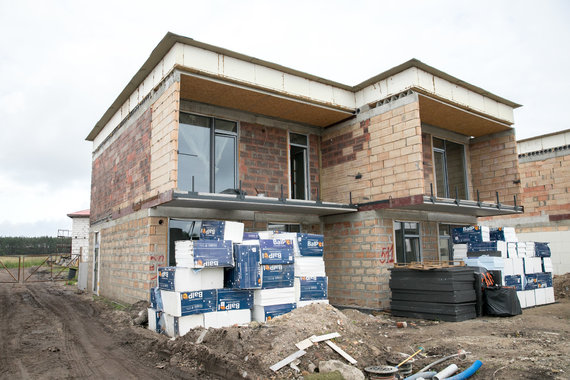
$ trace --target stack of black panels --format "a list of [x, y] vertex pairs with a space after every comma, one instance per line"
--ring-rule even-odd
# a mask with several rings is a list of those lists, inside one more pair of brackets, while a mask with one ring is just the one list
[[474, 269], [467, 267], [452, 267], [446, 268], [424, 270], [404, 268], [391, 268], [390, 286], [392, 295], [391, 300], [391, 311], [393, 315], [397, 316], [446, 321], [461, 321], [476, 318], [476, 298]]

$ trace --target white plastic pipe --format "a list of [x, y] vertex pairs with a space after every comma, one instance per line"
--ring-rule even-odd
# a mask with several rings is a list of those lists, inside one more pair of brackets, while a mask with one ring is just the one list
[[438, 380], [442, 380], [448, 378], [459, 370], [458, 366], [454, 364], [452, 364], [447, 367], [438, 373], [433, 377], [433, 379]]

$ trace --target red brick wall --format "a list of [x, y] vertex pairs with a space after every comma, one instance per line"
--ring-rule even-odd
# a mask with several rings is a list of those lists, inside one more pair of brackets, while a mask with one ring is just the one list
[[375, 309], [388, 308], [390, 295], [389, 286], [389, 268], [393, 267], [394, 258], [392, 237], [393, 231], [393, 224], [391, 219], [384, 219], [377, 216], [375, 212], [359, 212], [358, 214], [344, 217], [335, 217], [333, 221], [325, 221], [324, 230], [325, 244], [324, 255], [327, 276], [329, 277], [329, 301], [335, 305]]
[[364, 151], [364, 143], [370, 140], [369, 128], [370, 124], [370, 119], [360, 122], [358, 128], [361, 130], [354, 132], [350, 130], [331, 138], [325, 139], [322, 144], [322, 150], [323, 168], [325, 168], [347, 162], [356, 160], [356, 152]]
[[554, 157], [543, 160], [520, 163], [521, 179], [523, 189], [522, 198], [522, 203], [525, 208], [524, 216], [532, 216], [544, 214], [551, 215], [570, 213], [570, 155]]
[[[250, 195], [258, 194], [255, 189], [269, 197], [280, 197], [282, 184], [285, 197], [289, 197], [289, 161], [288, 131], [283, 129], [248, 123], [240, 122], [239, 158], [239, 177], [242, 182], [242, 188]], [[317, 190], [320, 180], [319, 159], [320, 137], [315, 135], [309, 135], [309, 178], [311, 189], [311, 199], [316, 199]]]
[[255, 187], [260, 192], [265, 194], [270, 197], [280, 197], [281, 191], [281, 185], [283, 185], [284, 194], [288, 195], [288, 164], [287, 159], [288, 155], [287, 136], [287, 131], [279, 128], [275, 128], [242, 122], [240, 126], [239, 159], [239, 175], [242, 182], [242, 188], [246, 191], [248, 195], [256, 195]]
[[132, 204], [150, 190], [150, 148], [151, 126], [151, 113], [150, 108], [119, 135], [93, 162], [92, 170], [90, 218], [92, 223], [116, 211], [120, 208]]
[[513, 182], [520, 178], [519, 173], [518, 155], [517, 153], [515, 135], [514, 131], [510, 131], [475, 139], [470, 145], [470, 159], [473, 190], [472, 199], [476, 199], [476, 191], [479, 190], [481, 201], [487, 201], [496, 202], [496, 197], [495, 192], [499, 191], [500, 202], [512, 205], [514, 202], [513, 197], [515, 194], [520, 201], [521, 194], [521, 185]]

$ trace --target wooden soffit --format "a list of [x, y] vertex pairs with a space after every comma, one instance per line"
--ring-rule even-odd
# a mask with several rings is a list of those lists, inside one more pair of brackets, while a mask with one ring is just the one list
[[215, 105], [228, 108], [305, 124], [322, 127], [330, 126], [353, 116], [353, 112], [349, 110], [336, 109], [332, 107], [310, 103], [301, 99], [295, 99], [239, 85], [192, 75], [182, 74], [181, 81], [180, 97], [184, 99]]
[[510, 125], [504, 122], [498, 121], [459, 107], [420, 93], [419, 95], [420, 117], [422, 122], [461, 134], [467, 136], [478, 137], [508, 130], [513, 129]]

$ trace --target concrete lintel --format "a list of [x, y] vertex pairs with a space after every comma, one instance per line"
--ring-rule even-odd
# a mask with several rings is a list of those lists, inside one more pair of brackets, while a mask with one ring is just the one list
[[470, 143], [473, 144], [487, 141], [491, 140], [505, 136], [508, 136], [515, 135], [515, 131], [516, 130], [512, 129], [511, 130], [507, 130], [505, 131], [499, 132], [489, 135], [487, 135], [475, 138], [470, 140]]
[[240, 220], [255, 220], [255, 216], [253, 211], [227, 210], [221, 210], [198, 208], [187, 208], [177, 207], [160, 206], [149, 209], [149, 216], [162, 217], [183, 218], [206, 219], [217, 219]]
[[268, 213], [256, 212], [254, 218], [256, 222], [288, 223], [299, 224], [321, 224], [321, 219], [317, 215], [299, 214]]

